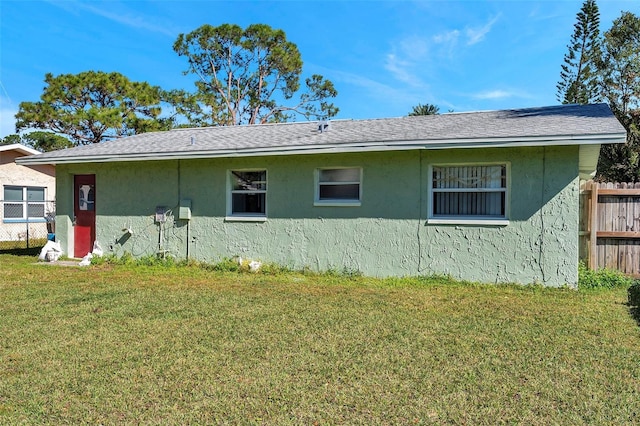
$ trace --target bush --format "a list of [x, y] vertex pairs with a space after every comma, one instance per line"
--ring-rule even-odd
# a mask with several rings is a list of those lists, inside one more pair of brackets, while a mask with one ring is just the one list
[[600, 288], [605, 289], [621, 288], [630, 286], [633, 282], [633, 279], [619, 271], [605, 268], [594, 271], [589, 269], [582, 262], [579, 264], [578, 289], [596, 289]]
[[636, 279], [633, 283], [628, 290], [628, 305], [640, 309], [640, 280]]

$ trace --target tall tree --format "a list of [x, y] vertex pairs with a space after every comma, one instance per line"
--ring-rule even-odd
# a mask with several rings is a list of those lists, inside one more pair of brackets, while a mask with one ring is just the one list
[[627, 141], [625, 145], [604, 145], [601, 152], [598, 172], [601, 179], [620, 181], [640, 181], [640, 18], [632, 13], [624, 11], [621, 16], [614, 21], [611, 29], [604, 33], [603, 52], [599, 67], [602, 96], [607, 100], [613, 112], [627, 131]]
[[427, 104], [423, 105], [419, 104], [413, 107], [411, 112], [409, 112], [408, 116], [436, 115], [439, 114], [439, 107], [433, 104]]
[[112, 72], [87, 71], [77, 74], [66, 74], [55, 76], [48, 72], [45, 77], [45, 86], [40, 102], [22, 102], [16, 115], [16, 130], [31, 128], [45, 129], [68, 136], [75, 144], [83, 144], [98, 143], [106, 140], [149, 131], [170, 129], [172, 120], [160, 118], [163, 91], [159, 87], [150, 85], [145, 82], [133, 82], [120, 73]]
[[599, 98], [597, 84], [597, 63], [600, 53], [599, 10], [595, 0], [585, 0], [580, 10], [577, 14], [577, 21], [574, 25], [574, 31], [568, 46], [568, 52], [564, 57], [564, 63], [561, 67], [560, 80], [557, 85], [557, 99], [564, 104], [586, 104], [594, 102]]
[[47, 152], [71, 147], [75, 145], [67, 138], [48, 131], [34, 131], [23, 136], [22, 139], [24, 144], [30, 146], [39, 151]]
[[8, 145], [12, 144], [21, 143], [23, 142], [21, 136], [17, 134], [11, 134], [6, 136], [0, 140], [0, 145]]
[[300, 52], [295, 44], [287, 40], [284, 32], [263, 24], [250, 25], [244, 30], [236, 25], [226, 24], [216, 27], [206, 24], [192, 32], [179, 35], [173, 46], [175, 53], [188, 59], [188, 67], [184, 74], [194, 74], [197, 79], [195, 83], [197, 91], [193, 96], [181, 90], [172, 92], [171, 102], [193, 125], [222, 125], [255, 124], [287, 121], [299, 113], [306, 117], [329, 118], [336, 115], [339, 109], [328, 101], [338, 95], [331, 81], [319, 75], [313, 75], [305, 80], [306, 88], [295, 101], [293, 96], [299, 93], [302, 62]]

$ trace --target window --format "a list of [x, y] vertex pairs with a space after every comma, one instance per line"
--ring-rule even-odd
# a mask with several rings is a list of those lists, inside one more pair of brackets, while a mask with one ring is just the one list
[[507, 164], [495, 164], [493, 165], [432, 166], [431, 171], [430, 189], [431, 191], [430, 222], [435, 222], [439, 219], [455, 222], [490, 222], [503, 221], [507, 220]]
[[3, 209], [4, 219], [17, 220], [27, 220], [29, 219], [44, 220], [45, 214], [45, 188], [39, 187], [29, 187], [5, 186], [3, 195], [4, 197], [4, 204]]
[[361, 199], [361, 180], [362, 172], [361, 168], [326, 168], [326, 169], [316, 169], [316, 190], [315, 205], [350, 206], [359, 206]]
[[257, 170], [255, 171], [230, 171], [229, 179], [230, 181], [230, 191], [229, 212], [231, 217], [258, 218], [266, 218], [266, 203], [267, 181], [266, 170]]

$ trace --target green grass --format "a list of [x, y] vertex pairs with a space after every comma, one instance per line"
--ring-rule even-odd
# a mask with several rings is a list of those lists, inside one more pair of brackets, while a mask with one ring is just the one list
[[528, 424], [640, 424], [640, 327], [630, 314], [625, 289], [578, 291], [528, 287], [461, 284], [441, 278], [376, 280], [351, 274], [316, 275], [293, 273], [249, 274], [190, 267], [113, 265], [108, 263], [87, 268], [34, 264], [34, 258], [0, 255], [0, 424]]

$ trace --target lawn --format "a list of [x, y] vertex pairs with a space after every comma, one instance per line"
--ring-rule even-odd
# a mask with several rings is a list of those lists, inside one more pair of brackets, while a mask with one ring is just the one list
[[379, 280], [360, 277], [292, 273], [258, 274], [209, 271], [198, 267], [119, 266], [105, 265], [82, 268], [36, 264], [34, 258], [0, 254], [0, 424], [465, 424], [640, 424], [640, 326], [630, 314], [624, 289], [582, 292], [564, 289], [463, 284], [444, 279]]

